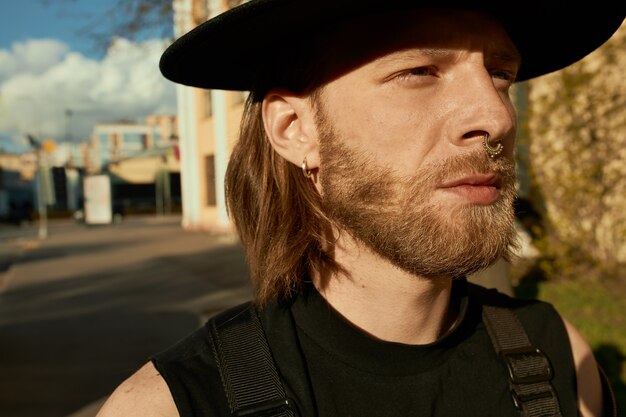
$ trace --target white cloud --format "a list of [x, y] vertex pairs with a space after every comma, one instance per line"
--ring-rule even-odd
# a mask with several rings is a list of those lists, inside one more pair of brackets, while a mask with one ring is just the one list
[[25, 72], [38, 74], [43, 72], [51, 66], [58, 64], [69, 51], [68, 46], [60, 41], [52, 39], [36, 39], [23, 42], [19, 42], [12, 45], [11, 50], [6, 50], [0, 49], [0, 81], [20, 73]]
[[[175, 113], [175, 86], [160, 74], [157, 63], [165, 46], [162, 40], [152, 40], [139, 43], [134, 43], [124, 39], [117, 39], [101, 61], [91, 60], [80, 54], [68, 51], [67, 46], [57, 42], [55, 52], [36, 54], [43, 43], [35, 41], [15, 47], [10, 51], [0, 49], [0, 68], [9, 75], [0, 86], [0, 132], [29, 133], [60, 139], [66, 138], [68, 128], [73, 139], [88, 139], [94, 124], [98, 122], [125, 119], [136, 120], [152, 113]], [[66, 116], [67, 109], [71, 110], [71, 117]]]

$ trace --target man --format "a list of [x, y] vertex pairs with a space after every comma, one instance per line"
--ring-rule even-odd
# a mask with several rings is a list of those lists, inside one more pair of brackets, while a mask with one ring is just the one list
[[[435, 416], [612, 415], [590, 347], [576, 330], [544, 302], [521, 302], [468, 283], [464, 277], [510, 255], [514, 246], [513, 211], [515, 180], [513, 159], [516, 121], [508, 91], [513, 83], [563, 68], [590, 53], [611, 36], [625, 17], [622, 6], [597, 5], [597, 10], [572, 11], [572, 5], [538, 3], [517, 11], [487, 2], [464, 8], [443, 8], [446, 4], [414, 1], [308, 1], [254, 0], [209, 21], [176, 42], [163, 56], [160, 69], [172, 80], [197, 87], [250, 90], [239, 141], [231, 158], [226, 183], [229, 209], [247, 254], [256, 294], [255, 304], [290, 410], [270, 415], [333, 416]], [[245, 415], [224, 392], [225, 370], [218, 365], [222, 354], [209, 325], [154, 358], [115, 391], [98, 416], [202, 416]], [[512, 313], [522, 323], [531, 344], [549, 357], [550, 369], [527, 370], [531, 378], [517, 378], [515, 363], [502, 361], [508, 351], [490, 338], [494, 330], [486, 313], [493, 306]], [[523, 391], [536, 383], [549, 384], [547, 390]]]

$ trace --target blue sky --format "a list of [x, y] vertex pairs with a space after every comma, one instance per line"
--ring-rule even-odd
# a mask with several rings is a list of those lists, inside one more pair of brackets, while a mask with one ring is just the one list
[[[25, 134], [33, 134], [57, 140], [69, 137], [76, 141], [88, 139], [95, 123], [124, 119], [138, 120], [152, 113], [175, 113], [175, 90], [173, 84], [163, 78], [158, 70], [158, 60], [167, 43], [163, 36], [170, 33], [171, 22], [164, 22], [163, 28], [144, 34], [138, 40], [118, 39], [109, 50], [97, 45], [94, 41], [80, 32], [90, 22], [104, 26], [109, 21], [102, 16], [116, 2], [104, 0], [0, 0], [0, 149], [18, 152], [25, 144]], [[66, 116], [68, 108], [72, 115], [69, 121]]]
[[103, 52], [96, 49], [91, 41], [79, 35], [80, 30], [91, 17], [102, 13], [110, 2], [99, 0], [59, 0], [55, 1], [31, 0], [14, 1], [10, 0], [2, 0], [5, 4], [1, 7], [0, 20], [0, 48], [9, 48], [14, 42], [40, 38], [52, 38], [57, 39], [71, 46], [72, 50], [82, 53], [91, 58], [99, 58], [103, 56]]
[[[106, 28], [106, 19], [100, 18], [115, 2], [108, 0], [0, 0], [3, 4], [0, 8], [0, 49], [10, 47], [15, 41], [24, 41], [35, 38], [52, 38], [57, 39], [71, 46], [71, 50], [79, 52], [90, 58], [101, 58], [106, 52], [98, 48], [91, 39], [81, 36], [81, 29], [90, 22], [96, 22]], [[143, 38], [162, 35], [160, 30], [153, 30], [152, 33], [142, 35]], [[165, 32], [171, 26], [170, 22], [164, 22]]]

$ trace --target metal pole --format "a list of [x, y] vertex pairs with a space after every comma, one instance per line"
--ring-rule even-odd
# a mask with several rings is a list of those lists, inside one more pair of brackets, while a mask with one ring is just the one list
[[42, 145], [40, 137], [41, 135], [41, 127], [39, 119], [37, 116], [38, 108], [32, 97], [23, 95], [16, 98], [30, 103], [32, 107], [33, 113], [34, 124], [36, 127], [36, 135], [35, 139], [31, 145], [35, 148], [36, 156], [36, 165], [38, 173], [37, 195], [38, 199], [38, 235], [39, 239], [44, 239], [48, 237], [47, 212], [47, 196], [44, 188], [42, 164]]
[[38, 179], [38, 212], [39, 216], [38, 223], [38, 235], [39, 239], [46, 239], [48, 235], [47, 216], [47, 195], [45, 191], [45, 185], [43, 181], [43, 171], [41, 161], [41, 149], [37, 149], [36, 152], [37, 159]]
[[162, 169], [159, 165], [159, 168], [156, 173], [155, 178], [155, 195], [156, 211], [156, 215], [159, 216], [163, 215], [163, 194], [162, 173]]

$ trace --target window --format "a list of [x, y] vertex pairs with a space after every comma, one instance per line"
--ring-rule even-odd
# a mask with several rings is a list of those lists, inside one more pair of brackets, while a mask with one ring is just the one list
[[110, 159], [112, 150], [111, 147], [110, 136], [106, 133], [98, 133], [99, 147], [99, 154], [100, 164], [105, 165]]
[[158, 147], [162, 147], [164, 144], [163, 139], [160, 132], [159, 131], [155, 131], [153, 134], [152, 139], [153, 137], [153, 147], [158, 148]]
[[109, 139], [109, 135], [105, 133], [101, 133], [98, 135], [99, 139], [99, 144], [101, 149], [108, 149], [110, 146]]
[[124, 132], [122, 135], [122, 144], [121, 146], [123, 155], [127, 155], [141, 151], [145, 148], [145, 136], [143, 133], [133, 132]]
[[208, 118], [212, 117], [212, 97], [211, 90], [206, 90], [204, 93], [204, 118]]
[[207, 194], [207, 206], [216, 206], [216, 197], [215, 176], [214, 155], [209, 155], [205, 157], [205, 177], [207, 182], [206, 186]]

